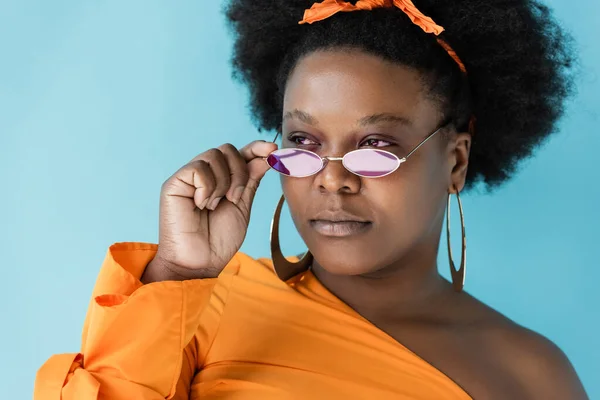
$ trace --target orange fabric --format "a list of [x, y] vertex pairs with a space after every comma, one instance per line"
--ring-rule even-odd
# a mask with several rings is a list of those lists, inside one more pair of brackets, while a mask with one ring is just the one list
[[[312, 23], [324, 20], [340, 12], [364, 11], [379, 8], [390, 8], [395, 7], [403, 11], [411, 20], [414, 24], [418, 26], [426, 33], [432, 33], [438, 36], [444, 31], [443, 27], [435, 23], [431, 18], [426, 16], [420, 12], [411, 0], [360, 0], [354, 5], [348, 2], [341, 0], [325, 0], [321, 2], [313, 4], [310, 9], [305, 10], [303, 18], [298, 24]], [[457, 54], [447, 42], [438, 38], [437, 41], [457, 64], [462, 72], [466, 74], [466, 68], [464, 64]]]
[[307, 23], [311, 23], [324, 20], [339, 12], [348, 12], [362, 10], [371, 10], [377, 8], [392, 7], [396, 7], [403, 11], [411, 20], [414, 24], [420, 27], [427, 33], [433, 33], [437, 36], [444, 31], [444, 28], [436, 24], [431, 18], [426, 16], [419, 11], [410, 0], [360, 0], [354, 5], [348, 2], [341, 0], [325, 0], [321, 2], [313, 4], [311, 8], [305, 11], [303, 19], [299, 24]]
[[154, 245], [130, 243], [112, 245], [101, 270], [85, 324], [81, 353], [52, 356], [38, 371], [34, 395], [35, 400], [207, 399], [349, 399], [353, 398], [422, 400], [471, 399], [468, 395], [449, 378], [363, 318], [328, 291], [309, 270], [285, 282], [279, 280], [267, 259], [255, 260], [239, 252], [217, 279], [141, 284], [139, 277], [157, 249]]
[[448, 54], [457, 64], [462, 72], [466, 74], [467, 71], [465, 66], [462, 61], [458, 56], [456, 53], [448, 43], [443, 40], [439, 38], [437, 40], [438, 44], [440, 44]]

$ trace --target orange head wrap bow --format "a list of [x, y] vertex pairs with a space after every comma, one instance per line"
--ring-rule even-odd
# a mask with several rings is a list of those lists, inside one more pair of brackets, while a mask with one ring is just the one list
[[427, 33], [433, 33], [438, 36], [445, 29], [438, 25], [430, 18], [422, 14], [414, 5], [410, 0], [360, 0], [354, 5], [348, 2], [340, 0], [325, 0], [320, 3], [316, 3], [309, 9], [305, 11], [304, 18], [300, 23], [312, 23], [326, 19], [339, 12], [347, 12], [361, 10], [371, 10], [377, 8], [390, 8], [395, 6], [400, 9], [411, 19], [414, 24], [419, 26]]
[[[414, 5], [411, 0], [360, 0], [354, 5], [348, 2], [341, 0], [325, 0], [319, 3], [314, 3], [310, 9], [305, 10], [304, 17], [298, 24], [302, 24], [306, 23], [311, 24], [328, 18], [339, 12], [348, 12], [362, 10], [370, 10], [378, 8], [389, 8], [396, 7], [403, 11], [411, 20], [416, 25], [420, 27], [423, 31], [437, 35], [441, 34], [444, 30], [443, 26], [438, 25], [430, 18], [421, 13]], [[466, 68], [455, 52], [448, 43], [438, 38], [437, 41], [446, 51], [458, 65], [462, 72], [466, 74]]]

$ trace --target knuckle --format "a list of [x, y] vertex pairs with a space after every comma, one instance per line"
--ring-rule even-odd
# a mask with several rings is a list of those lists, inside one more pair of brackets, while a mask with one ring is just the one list
[[207, 158], [213, 159], [217, 157], [222, 156], [222, 152], [218, 149], [216, 148], [211, 148], [204, 153]]
[[174, 174], [173, 176], [164, 181], [162, 185], [161, 186], [161, 193], [163, 194], [167, 194], [174, 190], [175, 190], [176, 186], [175, 182], [176, 178]]
[[191, 168], [197, 171], [201, 172], [205, 171], [209, 164], [206, 161], [202, 160], [196, 160], [183, 167], [186, 168]]
[[209, 188], [214, 187], [214, 177], [210, 169], [209, 164], [204, 161], [200, 161], [195, 163], [194, 162], [193, 171], [201, 182], [204, 187]]
[[224, 151], [233, 152], [237, 152], [237, 148], [232, 144], [230, 143], [226, 143], [219, 146], [220, 151], [221, 150]]

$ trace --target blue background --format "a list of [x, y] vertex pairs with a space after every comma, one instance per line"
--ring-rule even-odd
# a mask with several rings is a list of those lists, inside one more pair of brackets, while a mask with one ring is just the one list
[[[158, 193], [163, 180], [198, 153], [227, 141], [239, 146], [259, 137], [248, 116], [245, 89], [230, 79], [230, 39], [217, 1], [14, 1], [0, 0], [0, 265], [2, 269], [0, 355], [2, 398], [31, 399], [35, 372], [52, 353], [78, 351], [82, 323], [94, 281], [107, 247], [115, 241], [157, 241]], [[524, 162], [518, 177], [491, 195], [476, 191], [464, 196], [469, 246], [468, 291], [517, 321], [549, 337], [565, 351], [577, 369], [591, 397], [600, 400], [600, 252], [598, 227], [600, 223], [600, 175], [597, 163], [600, 138], [598, 131], [600, 49], [598, 45], [600, 2], [555, 0], [549, 2], [567, 29], [574, 33], [581, 56], [578, 79], [579, 94], [570, 104], [560, 132], [542, 147], [535, 158]], [[269, 172], [259, 192], [248, 236], [242, 250], [254, 256], [268, 255], [268, 237], [271, 214], [280, 193], [279, 179]], [[291, 255], [304, 249], [288, 214], [284, 215], [284, 250]], [[447, 256], [442, 247], [439, 266], [447, 276]]]

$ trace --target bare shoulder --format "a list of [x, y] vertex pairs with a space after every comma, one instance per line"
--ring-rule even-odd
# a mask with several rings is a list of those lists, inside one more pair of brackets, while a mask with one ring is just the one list
[[520, 325], [475, 298], [469, 296], [467, 302], [471, 303], [470, 307], [480, 322], [479, 326], [488, 350], [506, 369], [527, 393], [529, 393], [531, 398], [584, 400], [588, 398], [575, 370], [565, 353], [554, 343], [542, 335]]
[[505, 361], [512, 366], [524, 388], [536, 398], [559, 399], [571, 399], [575, 400], [588, 398], [574, 368], [565, 353], [552, 341], [540, 334], [511, 322], [510, 326], [500, 330], [495, 338], [498, 344], [498, 349], [503, 352]]

